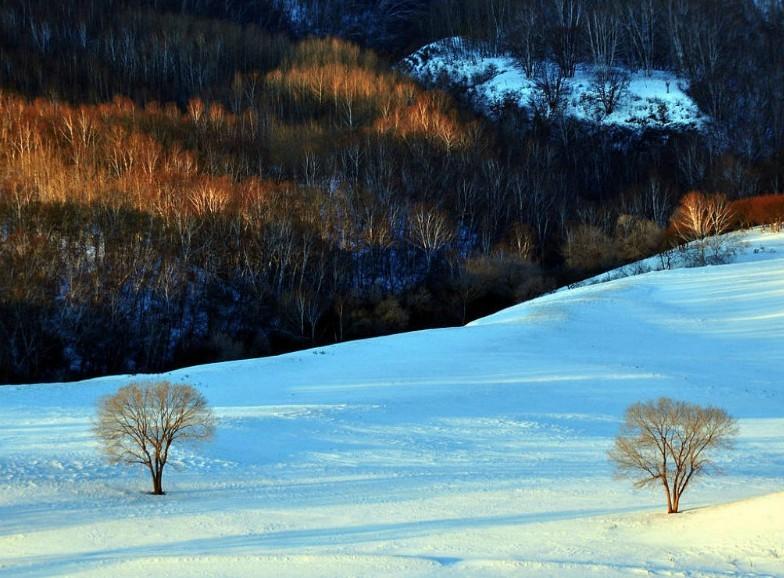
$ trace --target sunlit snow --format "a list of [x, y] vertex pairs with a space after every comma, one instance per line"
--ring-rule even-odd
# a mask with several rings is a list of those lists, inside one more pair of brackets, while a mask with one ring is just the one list
[[[168, 496], [150, 497], [144, 470], [105, 465], [90, 432], [96, 399], [137, 377], [112, 377], [78, 383], [0, 387], [0, 577], [73, 576], [415, 576], [784, 576], [784, 493], [784, 410], [784, 234], [748, 233], [748, 245], [736, 263], [712, 267], [658, 271], [550, 294], [462, 328], [433, 330], [343, 344], [273, 358], [200, 366], [171, 373], [169, 379], [193, 383], [203, 391], [220, 416], [216, 441], [210, 445], [180, 450], [164, 481]], [[719, 459], [725, 475], [705, 480], [684, 496], [684, 514], [666, 517], [660, 491], [633, 489], [630, 483], [614, 479], [606, 455], [626, 405], [664, 395], [724, 407], [741, 421], [737, 448]]]

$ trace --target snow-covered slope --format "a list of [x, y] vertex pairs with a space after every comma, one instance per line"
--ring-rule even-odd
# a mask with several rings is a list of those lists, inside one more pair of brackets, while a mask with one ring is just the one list
[[[590, 65], [579, 65], [574, 76], [565, 81], [565, 114], [578, 120], [637, 131], [648, 129], [683, 131], [701, 129], [706, 119], [687, 92], [688, 82], [667, 71], [653, 69], [647, 74], [642, 71], [620, 71], [628, 76], [628, 84], [615, 109], [609, 115], [602, 113], [602, 107], [597, 105], [594, 81], [597, 69]], [[536, 78], [529, 78], [517, 60], [510, 55], [484, 56], [482, 51], [459, 38], [449, 38], [424, 46], [402, 61], [402, 68], [421, 82], [431, 85], [448, 84], [463, 89], [480, 112], [492, 115], [494, 110], [503, 103], [512, 103], [524, 109], [531, 109], [540, 92]]]
[[[179, 452], [165, 482], [169, 494], [161, 499], [145, 494], [149, 483], [143, 471], [103, 465], [89, 431], [96, 399], [133, 378], [113, 377], [79, 383], [0, 387], [0, 576], [433, 576], [784, 576], [784, 493], [784, 425], [784, 234], [754, 233], [743, 259], [731, 265], [655, 272], [552, 294], [461, 328], [427, 331], [351, 343], [273, 358], [202, 366], [174, 372], [167, 377], [199, 385], [221, 418], [214, 444]], [[686, 514], [666, 517], [659, 492], [633, 490], [629, 483], [614, 480], [606, 455], [626, 405], [663, 395], [722, 406], [741, 420], [738, 448], [721, 459], [726, 475], [695, 486], [685, 498]], [[764, 243], [764, 255], [752, 250]]]

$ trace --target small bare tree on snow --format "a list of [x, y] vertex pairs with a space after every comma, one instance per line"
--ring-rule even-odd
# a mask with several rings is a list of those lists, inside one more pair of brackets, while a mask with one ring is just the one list
[[602, 65], [595, 67], [589, 90], [580, 96], [580, 104], [587, 114], [599, 121], [614, 113], [627, 97], [630, 79], [628, 73], [624, 70]]
[[616, 464], [618, 477], [632, 477], [637, 487], [662, 485], [665, 493], [668, 513], [678, 513], [682, 496], [693, 480], [714, 470], [711, 456], [717, 450], [730, 447], [737, 432], [737, 422], [723, 410], [715, 407], [706, 407], [665, 398], [654, 401], [634, 404], [627, 409], [622, 428], [608, 457]]
[[591, 83], [591, 87], [594, 94], [602, 116], [609, 116], [614, 112], [624, 99], [628, 91], [629, 82], [629, 76], [627, 72], [616, 68], [600, 66], [595, 72], [594, 78]]
[[215, 418], [204, 397], [193, 386], [163, 381], [149, 384], [132, 383], [119, 389], [116, 394], [100, 399], [95, 432], [109, 461], [113, 463], [140, 464], [148, 468], [152, 478], [154, 495], [163, 495], [162, 477], [164, 468], [168, 460], [171, 446], [176, 442], [197, 442], [209, 440], [214, 432]]
[[536, 70], [534, 82], [535, 88], [529, 99], [529, 103], [536, 114], [546, 118], [556, 118], [563, 114], [566, 107], [569, 90], [566, 76], [560, 66], [548, 63], [544, 63]]

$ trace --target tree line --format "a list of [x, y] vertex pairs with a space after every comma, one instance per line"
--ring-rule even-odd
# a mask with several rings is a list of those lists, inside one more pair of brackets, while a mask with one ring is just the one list
[[[7, 92], [0, 95], [1, 240], [2, 272], [2, 366], [4, 380], [38, 379], [122, 371], [156, 370], [186, 363], [283, 351], [307, 345], [467, 319], [472, 303], [499, 295], [507, 302], [543, 291], [548, 285], [539, 267], [528, 259], [529, 246], [518, 256], [493, 253], [504, 232], [481, 195], [483, 188], [471, 168], [484, 165], [496, 176], [501, 172], [489, 153], [492, 142], [476, 119], [466, 118], [444, 93], [423, 90], [401, 76], [383, 68], [373, 55], [338, 40], [310, 40], [292, 46], [284, 64], [268, 73], [237, 74], [231, 81], [239, 101], [235, 112], [222, 102], [190, 98], [184, 107], [150, 101], [142, 106], [122, 96], [101, 104], [69, 104], [59, 100], [26, 98]], [[482, 275], [508, 278], [501, 289], [490, 283], [459, 298], [456, 283], [478, 244], [478, 222], [489, 223], [481, 235], [488, 263]], [[463, 181], [459, 200], [446, 193], [457, 178]]]
[[684, 193], [697, 189], [746, 199], [747, 223], [765, 221], [780, 198], [754, 203], [747, 198], [759, 192], [776, 192], [779, 165], [773, 152], [750, 155], [717, 144], [711, 133], [649, 134], [633, 138], [592, 128], [568, 119], [533, 121], [515, 108], [501, 111], [498, 124], [475, 116], [449, 93], [416, 85], [375, 52], [336, 38], [295, 39], [273, 7], [256, 13], [242, 3], [85, 1], [53, 4], [35, 0], [12, 0], [0, 6], [0, 328], [0, 382], [73, 378], [113, 372], [157, 371], [192, 363], [282, 352], [301, 347], [409, 329], [461, 323], [600, 270], [649, 255], [678, 237], [669, 222]]

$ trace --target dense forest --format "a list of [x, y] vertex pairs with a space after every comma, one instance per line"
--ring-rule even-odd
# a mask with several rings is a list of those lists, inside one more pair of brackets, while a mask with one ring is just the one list
[[[0, 383], [78, 377], [117, 372], [157, 371], [188, 364], [260, 355], [403, 330], [461, 323], [606, 268], [641, 258], [682, 239], [672, 232], [671, 216], [690, 190], [723, 195], [737, 204], [736, 224], [764, 223], [779, 209], [784, 171], [784, 7], [780, 1], [724, 0], [493, 0], [253, 1], [5, 0], [0, 13]], [[561, 117], [539, 117], [510, 105], [490, 120], [473, 113], [456, 93], [415, 84], [395, 64], [404, 54], [435, 39], [457, 35], [468, 37], [488, 51], [508, 51], [524, 62], [555, 62], [565, 75], [579, 61], [603, 62], [632, 69], [671, 69], [689, 81], [691, 95], [710, 121], [702, 131], [625, 134]]]

